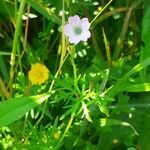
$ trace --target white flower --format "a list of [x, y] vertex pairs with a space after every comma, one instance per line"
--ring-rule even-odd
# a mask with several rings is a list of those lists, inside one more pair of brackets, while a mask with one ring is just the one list
[[76, 15], [72, 17], [69, 17], [68, 21], [69, 23], [64, 26], [64, 34], [69, 38], [69, 42], [72, 44], [75, 43], [73, 44], [77, 44], [81, 41], [87, 41], [88, 38], [90, 38], [91, 34], [89, 30], [90, 26], [90, 24], [88, 18], [79, 19], [81, 18], [77, 15]]

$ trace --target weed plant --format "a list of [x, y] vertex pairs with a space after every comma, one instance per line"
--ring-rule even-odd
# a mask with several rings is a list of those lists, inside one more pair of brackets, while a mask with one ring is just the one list
[[104, 150], [150, 150], [150, 92], [150, 7], [150, 0], [0, 0], [0, 150]]

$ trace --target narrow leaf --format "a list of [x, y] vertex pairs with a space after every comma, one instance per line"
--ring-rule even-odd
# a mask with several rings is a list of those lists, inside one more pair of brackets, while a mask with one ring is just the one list
[[21, 97], [9, 99], [6, 101], [1, 103], [0, 106], [0, 127], [5, 126], [19, 119], [23, 116], [25, 115], [25, 113], [29, 111], [33, 108], [40, 104], [47, 99], [50, 95], [50, 94], [45, 93], [47, 94], [37, 95], [38, 96]]
[[49, 19], [51, 19], [56, 23], [60, 25], [61, 25], [61, 19], [58, 17], [53, 13], [48, 9], [50, 8], [48, 8], [36, 0], [27, 0], [30, 6], [32, 7], [41, 14], [45, 17]]
[[150, 91], [150, 83], [141, 83], [143, 84], [139, 84], [127, 86], [123, 89], [123, 91], [132, 92], [145, 92]]
[[141, 71], [141, 70], [149, 65], [150, 65], [150, 57], [148, 58], [134, 67], [121, 78], [114, 86], [107, 90], [109, 91], [105, 92], [109, 95], [108, 96], [112, 97], [116, 95], [119, 91], [121, 91], [124, 86], [125, 82], [129, 79], [129, 77], [138, 72]]
[[[150, 57], [150, 33], [149, 35], [150, 31], [150, 1], [145, 0], [147, 1], [147, 2], [144, 8], [144, 15], [142, 23], [142, 41], [144, 42], [144, 46], [141, 47], [140, 60], [141, 61], [145, 60], [146, 58]], [[145, 83], [147, 76], [147, 67], [143, 69], [143, 71], [142, 69], [140, 73], [141, 81], [144, 81]]]
[[115, 125], [124, 126], [131, 127], [136, 135], [138, 135], [137, 131], [136, 131], [132, 125], [126, 122], [124, 122], [119, 120], [113, 119], [103, 118], [101, 119], [100, 120], [100, 125], [103, 126], [115, 126], [113, 125], [117, 126]]

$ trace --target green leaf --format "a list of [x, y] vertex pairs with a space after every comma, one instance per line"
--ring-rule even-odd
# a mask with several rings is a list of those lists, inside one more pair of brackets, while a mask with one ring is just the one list
[[123, 91], [132, 92], [145, 92], [150, 91], [150, 83], [141, 83], [143, 84], [138, 84], [127, 86], [123, 89]]
[[55, 14], [50, 11], [51, 10], [36, 0], [27, 0], [30, 6], [32, 7], [41, 14], [48, 19], [51, 19], [56, 23], [60, 25], [61, 25], [61, 19], [55, 15]]
[[82, 101], [82, 108], [84, 112], [84, 114], [83, 114], [88, 121], [91, 122], [92, 122], [91, 118], [89, 114], [89, 111], [84, 101]]
[[126, 149], [128, 150], [137, 150], [135, 148], [131, 147], [129, 148]]
[[2, 74], [5, 82], [8, 82], [9, 78], [9, 74], [5, 61], [5, 60], [0, 54], [0, 71]]
[[104, 73], [105, 73], [102, 83], [101, 82], [100, 87], [99, 90], [100, 88], [100, 93], [102, 93], [104, 91], [106, 84], [108, 80], [109, 73], [109, 69], [106, 69]]
[[3, 55], [7, 55], [5, 56], [9, 55], [8, 56], [12, 54], [9, 52], [0, 51], [0, 56]]
[[14, 4], [11, 2], [3, 0], [1, 0], [0, 3], [0, 17], [2, 17], [4, 19], [9, 19], [9, 18], [13, 19], [15, 16], [15, 10], [14, 12], [15, 9]]
[[0, 106], [0, 127], [5, 126], [19, 119], [23, 116], [29, 111], [33, 108], [40, 104], [48, 98], [49, 98], [50, 94], [45, 93], [45, 94], [38, 95], [34, 96], [25, 97], [21, 97], [9, 99], [6, 101], [1, 103]]
[[126, 82], [130, 77], [131, 76], [136, 73], [140, 71], [144, 68], [148, 66], [149, 64], [150, 66], [150, 57], [140, 63], [134, 67], [121, 78], [115, 85], [108, 89], [106, 93], [109, 95], [107, 96], [113, 97], [114, 96], [123, 89]]
[[[147, 1], [146, 6], [145, 8], [144, 6], [144, 15], [142, 23], [142, 41], [144, 42], [144, 46], [141, 47], [140, 60], [141, 61], [145, 60], [146, 58], [150, 57], [150, 33], [149, 35], [150, 31], [150, 1], [145, 0]], [[147, 67], [145, 68], [142, 70], [141, 70], [140, 74], [141, 80], [145, 82], [147, 77]]]
[[124, 122], [119, 120], [113, 119], [104, 118], [100, 119], [100, 124], [102, 127], [105, 126], [115, 126], [113, 125], [117, 126], [115, 125], [124, 126], [131, 127], [133, 129], [134, 133], [134, 134], [138, 135], [137, 131], [136, 131], [132, 125], [126, 122]]

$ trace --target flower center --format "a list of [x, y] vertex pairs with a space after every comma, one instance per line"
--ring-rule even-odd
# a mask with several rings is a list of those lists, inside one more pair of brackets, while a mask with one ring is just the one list
[[74, 27], [74, 32], [76, 35], [80, 35], [82, 32], [82, 28], [78, 26], [76, 27]]
[[38, 78], [41, 78], [43, 75], [41, 71], [38, 71], [36, 75]]

